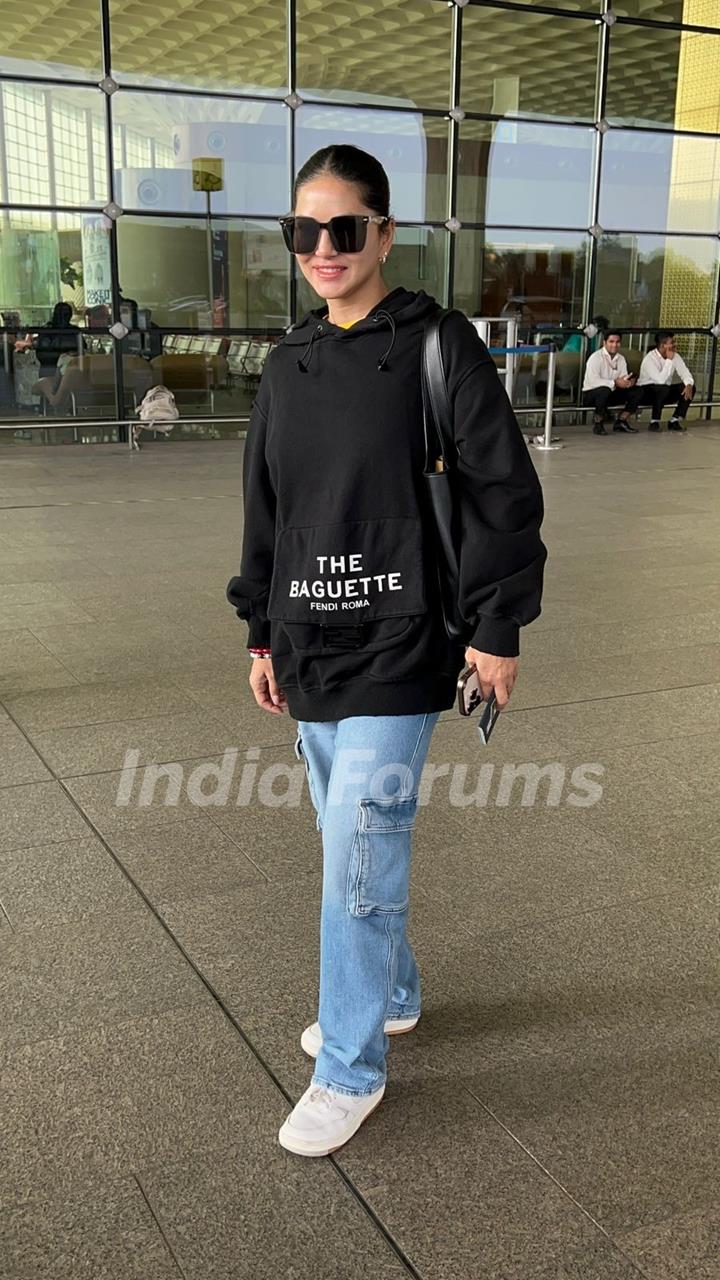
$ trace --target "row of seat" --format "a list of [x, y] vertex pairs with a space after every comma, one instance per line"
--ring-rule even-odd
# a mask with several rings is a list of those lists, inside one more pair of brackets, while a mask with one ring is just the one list
[[[125, 391], [135, 411], [149, 387], [162, 383], [176, 394], [190, 394], [194, 397], [209, 397], [210, 412], [214, 412], [216, 390], [229, 384], [230, 376], [228, 358], [220, 355], [204, 354], [164, 354], [148, 361], [139, 356], [123, 355], [122, 364]], [[57, 387], [54, 378], [44, 376], [34, 385], [34, 394], [40, 395], [44, 413], [50, 408], [77, 416], [81, 408], [94, 408], [115, 401], [115, 367], [112, 354], [85, 354], [70, 359], [65, 366]]]

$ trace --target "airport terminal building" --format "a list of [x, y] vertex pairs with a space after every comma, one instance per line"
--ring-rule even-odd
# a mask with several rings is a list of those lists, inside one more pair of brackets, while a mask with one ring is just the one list
[[[717, 359], [720, 233], [720, 2], [704, 0], [525, 0], [361, 0], [268, 0], [262, 7], [239, 0], [144, 6], [130, 0], [54, 0], [48, 5], [4, 6], [0, 35], [0, 444], [122, 439], [144, 391], [158, 381], [173, 389], [182, 417], [174, 436], [235, 435], [244, 428], [267, 348], [304, 309], [318, 304], [283, 245], [277, 217], [290, 209], [292, 176], [311, 153], [330, 142], [352, 142], [376, 154], [389, 172], [398, 235], [385, 275], [389, 287], [421, 288], [472, 316], [517, 319], [519, 341], [564, 341], [600, 313], [624, 328], [626, 345], [641, 352], [658, 325], [673, 327], [698, 383], [696, 416], [720, 399]], [[34, 337], [61, 316], [65, 334], [53, 402], [36, 390], [43, 369]], [[559, 405], [578, 404], [582, 349], [556, 391]], [[542, 401], [542, 380], [529, 375], [518, 386], [526, 407]]]

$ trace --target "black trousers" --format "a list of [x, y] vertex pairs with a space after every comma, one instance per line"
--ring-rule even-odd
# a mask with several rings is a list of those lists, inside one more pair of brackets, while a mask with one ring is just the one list
[[650, 384], [634, 387], [629, 390], [627, 398], [627, 408], [633, 413], [641, 406], [650, 406], [652, 420], [660, 420], [663, 408], [670, 404], [674, 404], [673, 417], [682, 418], [686, 416], [691, 401], [685, 398], [683, 394], [684, 388], [681, 384]]
[[630, 388], [619, 389], [602, 386], [583, 392], [583, 404], [594, 409], [596, 416], [603, 417], [608, 406], [623, 404], [627, 401]]

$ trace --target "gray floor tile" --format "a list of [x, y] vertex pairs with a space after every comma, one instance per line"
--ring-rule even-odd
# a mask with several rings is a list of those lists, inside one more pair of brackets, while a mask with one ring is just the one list
[[81, 838], [88, 834], [88, 827], [58, 782], [41, 782], [14, 787], [0, 788], [0, 850], [26, 847], [30, 845]]
[[316, 828], [314, 811], [304, 790], [301, 807], [297, 808], [283, 806], [274, 808], [256, 802], [233, 809], [229, 806], [212, 810], [211, 817], [220, 829], [234, 840], [238, 847], [250, 857], [270, 880], [278, 882], [314, 874], [322, 864], [322, 850], [321, 837]]
[[0, 1095], [4, 1113], [13, 1112], [13, 1126], [3, 1141], [4, 1193], [7, 1202], [56, 1194], [59, 1182], [66, 1187], [95, 1175], [120, 1176], [152, 1164], [176, 1163], [189, 1168], [206, 1153], [235, 1142], [239, 1159], [244, 1146], [255, 1140], [253, 1134], [275, 1133], [289, 1108], [237, 1034], [209, 997], [205, 1005], [105, 1025], [3, 1050]]
[[62, 660], [52, 654], [37, 639], [29, 629], [0, 630], [0, 697], [4, 698], [29, 690], [62, 687], [75, 684], [76, 678]]
[[0, 787], [7, 787], [42, 781], [51, 779], [52, 775], [25, 736], [13, 723], [4, 720], [0, 725]]
[[3, 982], [0, 994], [1, 1023], [5, 1045], [22, 1045], [73, 1032], [112, 1024], [118, 1021], [206, 1001], [205, 989], [165, 931], [137, 896], [134, 903], [126, 901], [124, 910], [118, 906], [112, 915], [94, 916], [77, 925], [43, 925], [41, 932], [22, 930], [3, 943]]
[[[186, 784], [195, 767], [207, 764], [206, 759], [180, 763], [173, 768], [161, 766], [155, 783], [154, 766], [148, 766], [153, 772], [148, 775], [142, 767], [135, 772], [128, 770], [126, 776], [120, 771], [70, 778], [65, 784], [68, 790], [87, 817], [109, 841], [117, 833], [142, 833], [179, 822], [196, 822], [205, 828], [211, 824], [207, 808], [201, 808], [189, 797]], [[220, 767], [221, 761], [216, 758], [215, 763]]]
[[303, 1161], [282, 1152], [271, 1125], [250, 1144], [202, 1155], [188, 1168], [170, 1164], [161, 1169], [141, 1170], [138, 1177], [187, 1280], [275, 1280], [279, 1277], [320, 1277], [324, 1280], [362, 1280], [370, 1274], [381, 1280], [404, 1280], [408, 1273], [357, 1202], [344, 1187], [327, 1161]]
[[20, 725], [30, 734], [79, 725], [87, 725], [118, 720], [139, 719], [185, 711], [193, 705], [191, 698], [180, 690], [172, 679], [167, 680], [157, 677], [151, 680], [141, 679], [80, 685], [51, 692], [31, 693], [6, 698], [6, 705]]
[[38, 749], [59, 776], [68, 777], [86, 773], [105, 772], [123, 768], [129, 752], [136, 752], [135, 763], [139, 765], [155, 762], [173, 762], [199, 756], [204, 752], [210, 755], [220, 754], [232, 744], [228, 732], [214, 712], [194, 709], [169, 715], [125, 720], [50, 730], [46, 732], [32, 731], [32, 738]]
[[[252, 746], [268, 746], [293, 745], [297, 731], [297, 722], [291, 718], [287, 710], [279, 717], [263, 711], [256, 704], [249, 688], [244, 687], [247, 677], [247, 660], [245, 664], [239, 663], [236, 671], [232, 671], [219, 684], [211, 683], [203, 673], [197, 672], [185, 677], [183, 682], [200, 704], [211, 706], [228, 730], [229, 740], [242, 749]], [[224, 702], [224, 693], [234, 688], [234, 696], [228, 702]]]
[[720, 1206], [716, 1203], [698, 1206], [695, 1211], [678, 1215], [666, 1221], [622, 1235], [619, 1239], [622, 1248], [645, 1274], [652, 1276], [654, 1280], [716, 1280], [720, 1272]]
[[89, 1280], [111, 1275], [114, 1280], [182, 1280], [180, 1272], [136, 1181], [127, 1178], [100, 1183], [96, 1180], [68, 1195], [61, 1188], [53, 1199], [31, 1201], [0, 1209], [0, 1243], [3, 1255], [3, 1275], [9, 1280]]
[[451, 920], [468, 925], [487, 938], [495, 932], [593, 910], [632, 898], [647, 898], [662, 892], [671, 893], [678, 883], [678, 876], [665, 875], [655, 859], [644, 859], [637, 846], [630, 857], [627, 848], [582, 825], [572, 811], [517, 810], [510, 814], [501, 810], [480, 811], [468, 809], [443, 813], [443, 840], [440, 848], [436, 825], [428, 821], [426, 837], [418, 824], [413, 857], [415, 882], [447, 904]]
[[0, 853], [0, 896], [15, 931], [32, 930], [44, 926], [84, 922], [94, 915], [111, 914], [137, 905], [137, 893], [102, 844], [88, 831], [86, 838], [7, 850]]
[[716, 1045], [718, 1028], [698, 1021], [693, 1029], [686, 1022], [680, 1035], [672, 1035], [664, 1025], [659, 1035], [644, 1025], [600, 1045], [596, 1041], [580, 1051], [519, 1060], [515, 1071], [491, 1069], [464, 1077], [466, 1085], [627, 1252], [623, 1233], [650, 1228], [672, 1216], [692, 1211], [718, 1183], [720, 1158], [712, 1136], [717, 1125], [718, 1073]]
[[183, 947], [188, 951], [265, 1060], [278, 1072], [286, 1087], [294, 1087], [297, 1097], [309, 1085], [311, 1065], [298, 1045], [302, 1029], [317, 1017], [321, 879], [305, 876], [300, 892], [294, 884], [254, 886], [203, 899], [167, 902], [160, 905], [162, 915]]
[[112, 847], [119, 859], [154, 904], [179, 901], [241, 891], [243, 886], [263, 885], [265, 876], [252, 860], [252, 848], [248, 845], [245, 852], [213, 823], [187, 821], [168, 824], [162, 828], [129, 835], [119, 833], [112, 836]]
[[32, 602], [5, 606], [0, 613], [0, 630], [40, 627], [51, 625], [78, 624], [94, 621], [93, 615], [77, 606], [64, 603]]
[[579, 1248], [591, 1249], [600, 1234], [587, 1217], [461, 1086], [441, 1091], [429, 1082], [412, 1090], [389, 1087], [377, 1112], [336, 1159], [365, 1196], [420, 1271], [440, 1280], [502, 1276], [504, 1280], [531, 1280], [544, 1274], [551, 1261], [557, 1268]]

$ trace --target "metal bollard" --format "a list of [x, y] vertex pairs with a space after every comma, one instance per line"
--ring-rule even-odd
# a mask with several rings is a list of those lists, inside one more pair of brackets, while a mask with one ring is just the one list
[[558, 439], [552, 440], [552, 423], [554, 399], [554, 387], [556, 367], [556, 348], [553, 344], [550, 350], [548, 362], [548, 376], [545, 415], [544, 434], [542, 442], [534, 439], [531, 442], [532, 446], [540, 451], [555, 451], [564, 447], [562, 441]]

